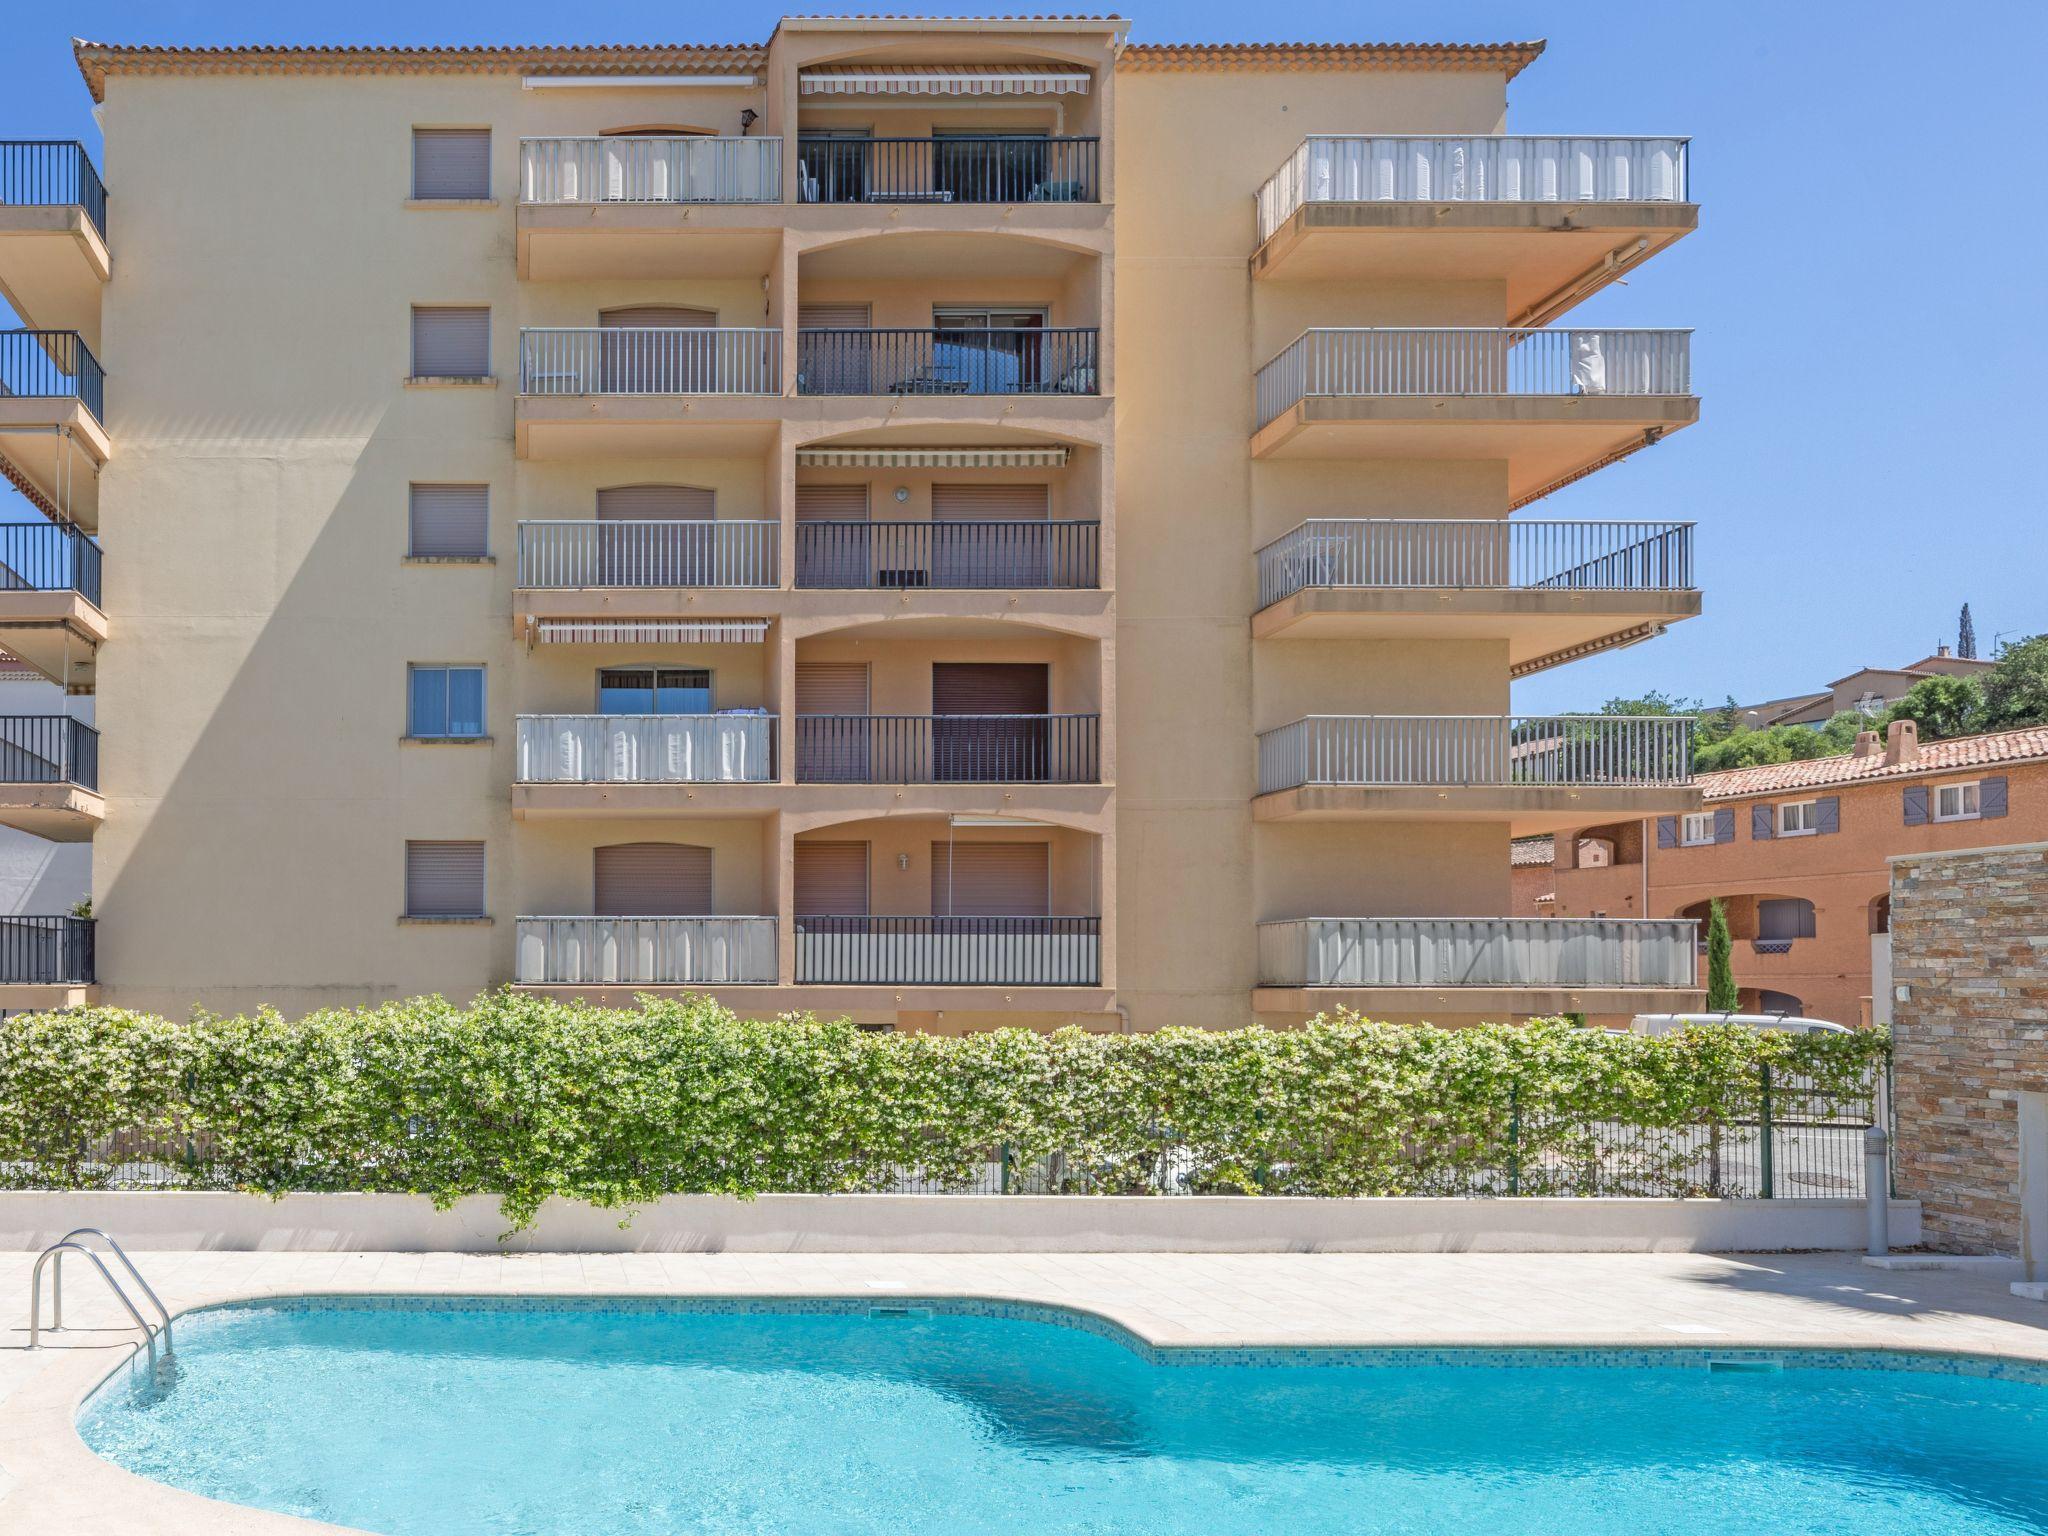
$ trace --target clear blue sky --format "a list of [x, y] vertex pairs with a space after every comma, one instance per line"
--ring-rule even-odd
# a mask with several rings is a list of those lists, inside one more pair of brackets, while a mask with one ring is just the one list
[[[1485, 41], [1546, 37], [1549, 51], [1509, 89], [1514, 132], [1689, 133], [1701, 230], [1571, 315], [1579, 323], [1695, 327], [1695, 381], [1705, 401], [1702, 424], [1541, 504], [1545, 517], [1694, 519], [1707, 613], [1655, 642], [1551, 672], [1517, 688], [1518, 709], [1566, 709], [1648, 689], [1749, 699], [1801, 691], [1865, 664], [1903, 664], [1953, 636], [1959, 604], [1972, 603], [1980, 644], [2048, 629], [2048, 559], [2040, 404], [2048, 321], [2048, 136], [2039, 125], [2048, 6], [2029, 4], [1572, 3], [1568, 0], [1392, 0], [1129, 3], [1134, 40]], [[0, 137], [76, 136], [99, 148], [67, 39], [198, 44], [762, 41], [780, 11], [750, 2], [701, 7], [623, 0], [586, 8], [552, 0], [280, 6], [273, 0], [73, 0], [31, 5], [12, 6], [0, 68]]]

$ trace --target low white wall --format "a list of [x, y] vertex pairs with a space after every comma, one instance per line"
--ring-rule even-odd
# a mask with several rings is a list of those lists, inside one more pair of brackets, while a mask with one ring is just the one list
[[[492, 1198], [470, 1198], [441, 1213], [424, 1198], [399, 1195], [303, 1194], [276, 1200], [241, 1193], [0, 1193], [0, 1250], [36, 1251], [75, 1226], [98, 1226], [137, 1250], [676, 1252], [1652, 1252], [1861, 1251], [1865, 1242], [1865, 1206], [1861, 1200], [1567, 1199], [1361, 1199], [838, 1195], [768, 1195], [749, 1201], [707, 1196], [672, 1196], [628, 1214], [557, 1199], [545, 1205], [535, 1226], [499, 1243], [507, 1224]], [[1892, 1201], [1889, 1228], [1894, 1247], [1910, 1247], [1921, 1239], [1918, 1201]]]

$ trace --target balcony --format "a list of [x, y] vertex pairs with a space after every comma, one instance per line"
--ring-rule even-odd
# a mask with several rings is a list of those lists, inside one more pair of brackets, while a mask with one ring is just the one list
[[606, 457], [617, 455], [726, 454], [751, 456], [766, 449], [782, 407], [781, 330], [767, 327], [522, 327], [515, 438], [518, 454], [531, 458]]
[[98, 731], [67, 715], [0, 715], [0, 823], [57, 842], [88, 841], [104, 817], [104, 803], [98, 791]]
[[0, 648], [73, 692], [91, 691], [95, 649], [107, 636], [106, 618], [100, 607], [101, 557], [100, 547], [73, 526], [40, 521], [0, 524]]
[[1688, 920], [1428, 918], [1353, 918], [1294, 919], [1259, 924], [1257, 1012], [1310, 1013], [1347, 1003], [1380, 1016], [1409, 1013], [1510, 1018], [1569, 1012], [1604, 1014], [1682, 1010], [1697, 1005], [1696, 925]]
[[529, 916], [516, 919], [516, 980], [520, 986], [772, 986], [777, 979], [778, 952], [776, 919], [768, 916]]
[[738, 789], [774, 783], [776, 717], [763, 711], [700, 715], [523, 715], [516, 717], [516, 779], [513, 791], [515, 817], [671, 814], [731, 815], [772, 809], [772, 799]]
[[1098, 203], [1100, 142], [1096, 137], [1052, 137], [1015, 134], [978, 137], [910, 138], [799, 138], [799, 196], [804, 203], [918, 205]]
[[1506, 639], [1512, 676], [1524, 676], [1588, 654], [1645, 639], [1700, 611], [1700, 595], [1694, 583], [1691, 523], [1518, 520], [1318, 518], [1304, 522], [1257, 553], [1258, 602], [1252, 631], [1257, 638], [1340, 639]]
[[1092, 785], [1100, 783], [1100, 716], [1093, 714], [1030, 715], [870, 715], [810, 714], [795, 717], [796, 779], [807, 784], [915, 785]]
[[96, 982], [96, 929], [93, 919], [64, 916], [0, 916], [0, 1007], [25, 1010], [77, 1006], [87, 1001]]
[[1254, 455], [1260, 458], [1498, 460], [1507, 463], [1510, 509], [1518, 508], [1696, 421], [1699, 401], [1691, 394], [1689, 330], [1549, 330], [1506, 328], [1378, 328], [1309, 330], [1257, 372]]
[[102, 289], [111, 272], [107, 243], [107, 193], [84, 147], [75, 141], [0, 141], [0, 293], [26, 322], [46, 329], [78, 331], [93, 345], [98, 344]]
[[96, 358], [76, 331], [0, 330], [0, 473], [54, 519], [77, 523], [89, 532], [97, 529], [98, 472], [111, 453], [105, 426], [105, 376]]
[[1041, 519], [972, 521], [805, 521], [795, 524], [796, 586], [800, 589], [849, 590], [1093, 590], [1099, 588], [1099, 521]]
[[[518, 526], [515, 625], [521, 629], [538, 620], [665, 619], [726, 616], [760, 610], [760, 592], [777, 588], [779, 525], [765, 520], [585, 520], [522, 520]], [[703, 594], [733, 593], [733, 601], [704, 603]]]
[[942, 328], [805, 329], [798, 331], [798, 395], [929, 396], [1097, 395], [1097, 329], [1092, 327], [1019, 329], [987, 328]]
[[1083, 916], [918, 916], [823, 915], [795, 918], [795, 983], [802, 985], [969, 987], [1092, 987], [1100, 984], [1101, 919]]
[[1512, 325], [1543, 325], [1696, 228], [1698, 213], [1687, 186], [1688, 139], [1670, 137], [1394, 136], [1317, 135], [1306, 139], [1257, 194], [1258, 246], [1250, 267], [1257, 279], [1352, 282], [1412, 279], [1501, 282], [1505, 291], [1505, 320]]
[[1379, 716], [1313, 716], [1259, 735], [1255, 820], [1366, 820], [1506, 822], [1514, 836], [1551, 831], [1599, 820], [1696, 811], [1700, 795], [1691, 785], [1691, 718], [1600, 716]]

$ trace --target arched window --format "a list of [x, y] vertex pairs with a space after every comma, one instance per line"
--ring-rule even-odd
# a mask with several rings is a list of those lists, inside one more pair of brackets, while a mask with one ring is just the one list
[[1757, 1013], [1795, 1017], [1803, 1016], [1803, 1003], [1801, 999], [1793, 995], [1771, 990], [1760, 990], [1757, 994]]
[[1888, 892], [1874, 899], [1870, 904], [1870, 931], [1873, 935], [1880, 934], [1888, 934], [1890, 930], [1890, 897]]

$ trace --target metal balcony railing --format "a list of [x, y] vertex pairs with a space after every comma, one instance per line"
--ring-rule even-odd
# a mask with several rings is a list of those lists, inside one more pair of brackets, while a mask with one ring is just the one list
[[0, 984], [23, 985], [90, 985], [96, 982], [96, 927], [93, 919], [64, 916], [0, 916]]
[[1259, 240], [1268, 239], [1302, 204], [1316, 202], [1686, 202], [1689, 140], [1683, 137], [1412, 136], [1315, 135], [1307, 138], [1256, 194]]
[[1260, 923], [1258, 937], [1260, 985], [1288, 987], [1628, 987], [1689, 988], [1696, 986], [1696, 923], [1690, 920], [1419, 918], [1310, 918]]
[[795, 918], [795, 982], [802, 984], [999, 986], [1092, 986], [1100, 984], [1100, 918], [1080, 916], [910, 916], [826, 915]]
[[778, 524], [761, 520], [709, 520], [643, 521], [578, 519], [574, 520], [522, 520], [518, 526], [518, 587], [544, 589], [616, 587], [773, 588], [777, 583]]
[[796, 587], [864, 590], [924, 588], [973, 589], [1093, 589], [1099, 587], [1099, 522], [1032, 520], [947, 521], [819, 521], [799, 521], [795, 526]]
[[726, 136], [620, 135], [521, 139], [521, 202], [529, 204], [657, 203], [775, 204], [781, 200], [782, 139]]
[[78, 529], [69, 525], [39, 521], [0, 524], [0, 593], [11, 591], [74, 591], [97, 606], [101, 601], [101, 548]]
[[516, 978], [524, 985], [679, 985], [774, 984], [777, 979], [777, 921], [771, 916], [523, 916], [516, 919]]
[[981, 327], [806, 329], [798, 331], [798, 395], [933, 395], [1098, 394], [1096, 327], [1014, 329]]
[[69, 140], [0, 140], [0, 206], [76, 206], [81, 208], [103, 239], [106, 234], [107, 192], [83, 144]]
[[521, 715], [516, 718], [518, 783], [758, 783], [774, 781], [775, 717], [764, 712], [698, 715]]
[[0, 331], [0, 396], [23, 398], [70, 398], [79, 400], [100, 423], [105, 424], [105, 375], [99, 363], [76, 331], [14, 329]]
[[1256, 385], [1258, 424], [1262, 427], [1310, 396], [1497, 396], [1690, 395], [1690, 330], [1495, 328], [1310, 329], [1259, 370]]
[[579, 327], [521, 329], [520, 393], [533, 396], [628, 395], [778, 395], [781, 390], [781, 331], [762, 327]]
[[799, 137], [800, 199], [815, 203], [957, 203], [1098, 202], [1099, 139], [1095, 137], [1052, 137], [1025, 135], [992, 135], [972, 137], [858, 139]]
[[1258, 735], [1259, 792], [1263, 794], [1312, 785], [1380, 787], [1678, 787], [1692, 782], [1690, 716], [1311, 716]]
[[796, 716], [797, 781], [809, 783], [917, 784], [946, 783], [1010, 783], [1083, 784], [1099, 782], [1099, 716], [1094, 714], [1040, 715], [811, 715]]
[[1260, 607], [1309, 588], [1680, 591], [1693, 589], [1692, 523], [1659, 522], [1474, 519], [1327, 519], [1309, 519], [1257, 552]]
[[98, 791], [98, 732], [93, 727], [67, 715], [0, 715], [0, 784], [70, 784], [87, 790]]

